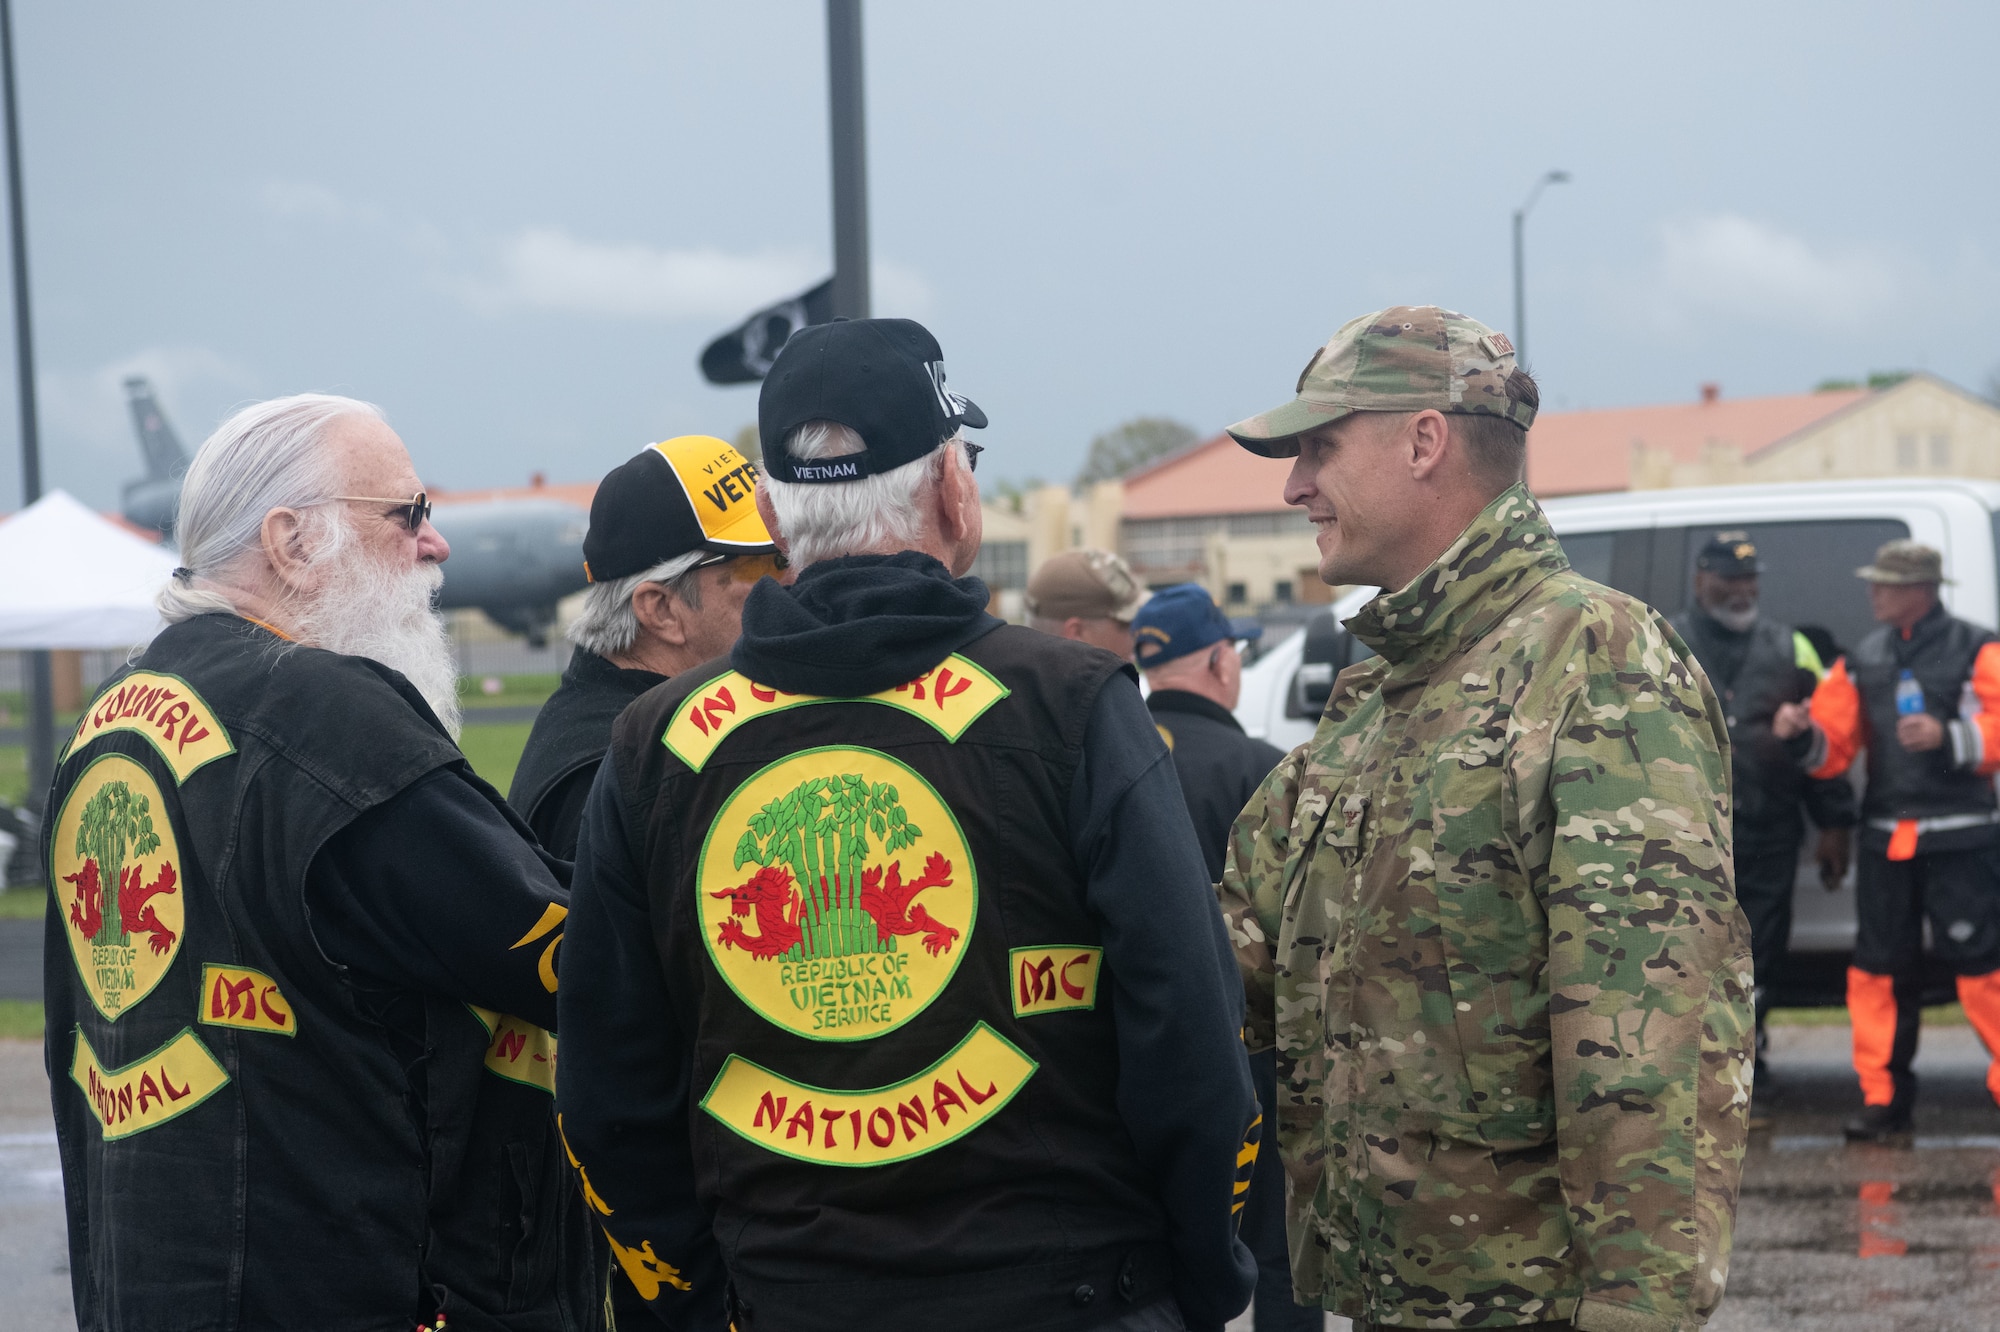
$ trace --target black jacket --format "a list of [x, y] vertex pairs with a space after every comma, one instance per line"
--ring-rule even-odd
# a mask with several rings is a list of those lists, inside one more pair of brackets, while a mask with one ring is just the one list
[[565, 1199], [547, 1092], [521, 1085], [549, 1066], [547, 1041], [526, 1024], [554, 1025], [553, 956], [567, 893], [497, 794], [472, 774], [421, 698], [400, 675], [365, 659], [294, 646], [234, 616], [206, 615], [165, 629], [133, 668], [108, 682], [83, 716], [51, 790], [50, 879], [58, 891], [45, 953], [46, 1047], [67, 1204], [74, 1303], [80, 1328], [131, 1331], [311, 1326], [360, 1332], [447, 1316], [453, 1328], [557, 1329], [571, 1324], [559, 1288]]
[[1805, 764], [1811, 744], [1810, 732], [1783, 742], [1772, 731], [1772, 720], [1781, 704], [1809, 702], [1818, 683], [1817, 659], [1791, 627], [1760, 616], [1746, 632], [1732, 631], [1698, 608], [1688, 608], [1669, 621], [1694, 654], [1722, 702], [1732, 745], [1732, 834], [1736, 851], [1747, 854], [1796, 847], [1804, 834], [1803, 810], [1819, 828], [1847, 828], [1857, 823], [1854, 790], [1845, 779], [1815, 780], [1807, 775]]
[[668, 677], [649, 671], [621, 667], [580, 646], [575, 648], [558, 687], [538, 713], [510, 786], [507, 798], [548, 849], [560, 858], [573, 860], [586, 798], [609, 742], [613, 723], [626, 706]]
[[720, 1327], [728, 1287], [738, 1329], [1091, 1327], [1173, 1292], [1194, 1327], [1217, 1327], [1247, 1300], [1253, 1268], [1232, 1227], [1238, 1156], [1257, 1112], [1239, 1039], [1240, 990], [1170, 770], [1125, 666], [1108, 654], [991, 621], [977, 581], [952, 582], [934, 559], [909, 555], [816, 564], [790, 590], [761, 584], [747, 604], [736, 672], [720, 661], [659, 688], [623, 715], [587, 810], [563, 999], [568, 1026], [558, 1096], [568, 1143], [624, 1269], [671, 1326]]
[[1283, 751], [1265, 741], [1249, 737], [1229, 710], [1202, 696], [1184, 690], [1156, 689], [1147, 696], [1147, 705], [1170, 751], [1211, 882], [1221, 879], [1231, 826], [1258, 786], [1284, 756]]

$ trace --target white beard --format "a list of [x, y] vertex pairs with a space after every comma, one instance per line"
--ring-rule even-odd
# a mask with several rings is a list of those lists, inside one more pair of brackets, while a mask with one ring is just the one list
[[1754, 604], [1746, 609], [1713, 608], [1708, 610], [1708, 614], [1720, 624], [1738, 634], [1746, 632], [1755, 624], [1758, 617], [1758, 607]]
[[403, 571], [381, 564], [350, 536], [322, 557], [325, 566], [320, 588], [297, 619], [302, 641], [327, 650], [365, 657], [402, 673], [424, 698], [455, 742], [461, 729], [455, 652], [442, 618], [432, 606], [444, 576], [438, 564], [421, 564]]

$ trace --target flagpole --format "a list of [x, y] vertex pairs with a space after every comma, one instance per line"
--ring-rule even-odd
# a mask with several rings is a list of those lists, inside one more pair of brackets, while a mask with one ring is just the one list
[[[36, 392], [31, 327], [22, 176], [10, 0], [0, 0], [0, 85], [4, 85], [4, 107], [16, 353], [20, 418], [23, 508], [35, 503], [42, 495]], [[28, 736], [28, 791], [25, 803], [40, 812], [54, 772], [54, 721], [50, 655], [45, 648], [23, 653], [28, 668], [30, 701]]]
[[867, 318], [871, 314], [863, 84], [861, 0], [826, 0], [835, 273], [833, 292], [833, 313], [836, 317]]

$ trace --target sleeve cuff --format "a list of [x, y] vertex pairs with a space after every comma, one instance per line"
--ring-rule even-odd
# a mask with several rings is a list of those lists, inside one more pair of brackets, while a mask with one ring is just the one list
[[1948, 722], [1947, 727], [1955, 768], [1978, 770], [1985, 756], [1982, 733], [1976, 725], [1961, 719]]
[[1807, 746], [1803, 757], [1799, 760], [1801, 768], [1808, 773], [1815, 772], [1825, 764], [1828, 751], [1828, 740], [1825, 732], [1818, 723], [1814, 722], [1806, 734]]

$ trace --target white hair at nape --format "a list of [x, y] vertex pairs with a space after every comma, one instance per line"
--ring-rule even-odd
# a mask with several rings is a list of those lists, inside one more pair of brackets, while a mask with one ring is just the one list
[[633, 595], [644, 583], [668, 583], [670, 593], [695, 609], [700, 609], [701, 597], [697, 565], [711, 553], [700, 549], [670, 558], [636, 574], [588, 587], [581, 611], [566, 630], [566, 636], [577, 645], [599, 657], [610, 658], [627, 652], [637, 640], [641, 627], [632, 606]]
[[[843, 482], [800, 483], [775, 480], [766, 468], [760, 478], [789, 547], [788, 558], [796, 569], [824, 560], [888, 547], [911, 548], [917, 543], [924, 521], [922, 501], [937, 485], [951, 455], [965, 460], [964, 440], [955, 434], [931, 454], [888, 471]], [[790, 457], [801, 462], [863, 453], [866, 444], [852, 428], [834, 422], [811, 421], [792, 430], [778, 446]]]
[[[208, 612], [233, 612], [234, 605], [223, 591], [239, 564], [260, 552], [262, 524], [269, 511], [281, 508], [310, 511], [334, 498], [340, 480], [326, 441], [332, 426], [346, 417], [384, 420], [380, 409], [370, 403], [334, 395], [308, 393], [273, 399], [245, 407], [228, 418], [199, 448], [184, 477], [175, 529], [181, 567], [155, 599], [162, 616], [170, 625]], [[311, 518], [314, 545], [338, 539], [341, 517], [331, 511]]]

